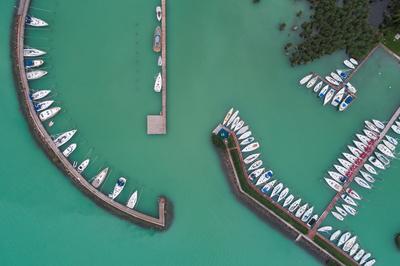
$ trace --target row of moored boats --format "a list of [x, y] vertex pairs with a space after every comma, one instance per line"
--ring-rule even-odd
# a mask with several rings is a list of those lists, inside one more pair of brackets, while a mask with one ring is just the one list
[[296, 198], [284, 184], [273, 177], [273, 170], [267, 169], [260, 158], [261, 154], [257, 151], [260, 146], [258, 142], [256, 142], [248, 125], [245, 125], [244, 121], [238, 116], [239, 111], [234, 111], [233, 107], [226, 115], [222, 124], [231, 131], [235, 133], [241, 149], [249, 180], [265, 195], [277, 203], [308, 226], [312, 227], [318, 219], [318, 215], [314, 213], [314, 207], [307, 203], [303, 203], [301, 198]]
[[[157, 53], [160, 53], [161, 49], [161, 36], [162, 32], [160, 26], [157, 26], [154, 33], [153, 38], [153, 51]], [[161, 71], [159, 71], [155, 78], [154, 89], [155, 92], [160, 92], [162, 89], [162, 76]], [[156, 6], [156, 17], [158, 22], [160, 22], [162, 18], [162, 10], [160, 6]], [[158, 56], [157, 64], [160, 68], [163, 64], [161, 55]]]

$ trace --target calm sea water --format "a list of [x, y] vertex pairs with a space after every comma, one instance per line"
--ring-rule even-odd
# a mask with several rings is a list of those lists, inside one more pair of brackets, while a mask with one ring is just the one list
[[[224, 1], [171, 1], [168, 6], [168, 136], [146, 136], [146, 115], [159, 113], [161, 98], [152, 89], [154, 77], [157, 73], [156, 56], [151, 50], [152, 34], [156, 23], [154, 12], [157, 1], [131, 1], [123, 0], [99, 4], [95, 1], [34, 0], [30, 13], [51, 23], [48, 29], [27, 29], [26, 44], [47, 51], [45, 69], [49, 71], [49, 76], [31, 83], [32, 88], [53, 88], [53, 98], [64, 111], [54, 119], [55, 125], [48, 130], [54, 134], [73, 128], [80, 130], [73, 140], [79, 146], [70, 159], [79, 162], [89, 157], [92, 161], [85, 173], [88, 180], [103, 167], [111, 166], [111, 174], [101, 189], [108, 194], [119, 176], [126, 176], [129, 183], [119, 199], [123, 203], [136, 188], [140, 191], [138, 209], [155, 215], [157, 197], [163, 193], [174, 203], [174, 221], [169, 231], [161, 233], [143, 229], [117, 218], [102, 210], [82, 194], [50, 163], [32, 137], [20, 111], [14, 88], [8, 44], [14, 1], [6, 0], [0, 2], [1, 34], [0, 91], [0, 114], [2, 145], [0, 206], [3, 213], [0, 222], [0, 262], [4, 265], [27, 265], [37, 262], [43, 265], [109, 264], [132, 265], [265, 265], [266, 261], [274, 265], [319, 265], [316, 260], [240, 204], [230, 192], [218, 159], [210, 143], [209, 134], [231, 106], [237, 107], [262, 145], [263, 159], [295, 194], [314, 204], [318, 211], [322, 211], [333, 194], [322, 181], [322, 177], [362, 125], [362, 121], [374, 117], [385, 121], [400, 101], [398, 71], [399, 65], [382, 51], [378, 51], [356, 76], [353, 83], [359, 90], [359, 97], [347, 112], [340, 114], [328, 106], [324, 108], [312, 93], [298, 86], [298, 79], [310, 70], [325, 74], [340, 66], [345, 53], [337, 53], [305, 67], [291, 68], [281, 50], [284, 43], [293, 38], [289, 31], [279, 32], [276, 27], [280, 22], [297, 23], [294, 14], [304, 7], [302, 2], [276, 1], [254, 5], [249, 1], [232, 0], [228, 7]], [[362, 192], [364, 199], [358, 216], [349, 218], [341, 224], [330, 219], [326, 223], [358, 233], [361, 245], [371, 251], [383, 265], [392, 265], [399, 258], [393, 244], [393, 234], [399, 230], [400, 215], [393, 211], [390, 219], [381, 219], [395, 200], [399, 163], [393, 162], [391, 169], [379, 176], [384, 179], [369, 193]]]

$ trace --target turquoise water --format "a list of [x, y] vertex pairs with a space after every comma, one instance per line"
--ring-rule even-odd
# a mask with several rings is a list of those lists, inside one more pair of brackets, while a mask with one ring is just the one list
[[[26, 44], [47, 50], [45, 69], [49, 71], [49, 76], [31, 83], [32, 88], [53, 88], [53, 97], [64, 110], [54, 119], [55, 124], [49, 131], [54, 134], [73, 128], [80, 129], [73, 141], [80, 145], [70, 158], [79, 162], [88, 157], [93, 161], [85, 172], [88, 180], [104, 166], [111, 166], [111, 174], [101, 189], [108, 194], [119, 176], [126, 176], [129, 183], [119, 199], [123, 203], [136, 188], [140, 191], [138, 209], [155, 215], [157, 197], [164, 194], [174, 203], [174, 221], [169, 231], [162, 233], [146, 230], [119, 219], [102, 210], [78, 191], [48, 160], [32, 138], [19, 108], [11, 75], [11, 64], [8, 47], [9, 27], [1, 26], [1, 78], [2, 82], [0, 123], [8, 130], [1, 131], [0, 136], [5, 139], [0, 167], [2, 171], [0, 205], [3, 211], [0, 228], [4, 240], [0, 242], [0, 260], [5, 265], [25, 265], [37, 260], [42, 265], [99, 264], [146, 265], [264, 265], [266, 258], [274, 265], [318, 265], [316, 260], [240, 204], [231, 193], [209, 138], [210, 132], [223, 117], [228, 108], [233, 106], [239, 109], [262, 145], [263, 160], [295, 193], [322, 210], [333, 194], [322, 181], [322, 177], [365, 120], [374, 117], [385, 120], [399, 103], [400, 95], [396, 89], [400, 83], [397, 77], [398, 64], [379, 50], [355, 77], [353, 83], [359, 90], [359, 98], [346, 113], [340, 114], [329, 107], [323, 108], [311, 92], [297, 86], [298, 79], [309, 71], [328, 73], [344, 59], [344, 53], [337, 53], [305, 67], [291, 68], [282, 53], [282, 45], [288, 41], [288, 32], [278, 32], [277, 25], [283, 21], [292, 21], [294, 13], [304, 7], [302, 2], [283, 1], [253, 5], [248, 1], [232, 0], [228, 9], [223, 1], [172, 1], [168, 5], [168, 136], [146, 136], [146, 115], [159, 113], [161, 98], [152, 89], [157, 57], [151, 50], [152, 33], [155, 26], [154, 9], [157, 1], [123, 1], [92, 5], [98, 2], [34, 0], [30, 13], [48, 21], [51, 27], [43, 30], [27, 29]], [[396, 186], [395, 176], [400, 173], [394, 161], [392, 168], [381, 176], [386, 180], [367, 196], [359, 215], [339, 227], [349, 227], [360, 235], [360, 242], [373, 252], [379, 261], [388, 265], [397, 258], [391, 239], [400, 221], [400, 215], [393, 214], [392, 221], [382, 221], [376, 214], [382, 204], [387, 204], [384, 194]], [[14, 1], [7, 0], [0, 3], [1, 25], [10, 25]], [[365, 222], [367, 218], [370, 223], [389, 223], [372, 234]]]

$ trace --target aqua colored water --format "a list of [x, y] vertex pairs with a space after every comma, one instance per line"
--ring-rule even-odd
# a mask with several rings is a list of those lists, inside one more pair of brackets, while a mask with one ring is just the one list
[[[301, 3], [289, 1], [263, 2], [256, 6], [249, 1], [232, 0], [228, 7], [224, 1], [171, 1], [168, 5], [168, 136], [146, 136], [146, 115], [160, 112], [161, 97], [152, 90], [154, 77], [157, 73], [156, 56], [151, 50], [152, 35], [156, 22], [153, 11], [158, 1], [131, 1], [123, 0], [99, 4], [95, 1], [66, 1], [34, 0], [30, 13], [51, 23], [48, 29], [27, 29], [26, 44], [47, 51], [45, 68], [50, 72], [47, 77], [31, 83], [32, 88], [53, 88], [53, 97], [64, 110], [54, 119], [55, 125], [48, 130], [54, 134], [73, 128], [80, 130], [73, 140], [79, 146], [70, 159], [79, 162], [88, 157], [93, 161], [85, 173], [88, 180], [103, 167], [111, 166], [111, 174], [101, 189], [109, 194], [118, 176], [128, 177], [127, 187], [119, 199], [123, 203], [136, 188], [140, 191], [138, 209], [155, 215], [157, 197], [164, 194], [174, 203], [174, 220], [171, 228], [163, 233], [146, 230], [119, 219], [102, 210], [80, 192], [52, 165], [32, 138], [19, 108], [13, 83], [8, 43], [14, 1], [0, 2], [1, 26], [1, 108], [0, 121], [4, 129], [0, 133], [3, 140], [0, 185], [3, 189], [0, 198], [2, 217], [0, 221], [0, 262], [5, 265], [27, 265], [38, 261], [42, 265], [110, 264], [133, 265], [264, 265], [267, 259], [274, 265], [318, 265], [316, 260], [240, 204], [230, 192], [218, 159], [210, 143], [209, 134], [231, 106], [237, 107], [262, 145], [263, 159], [295, 194], [314, 204], [318, 211], [322, 210], [333, 194], [322, 181], [322, 177], [357, 130], [361, 129], [363, 120], [373, 117], [386, 120], [398, 104], [400, 95], [396, 89], [400, 82], [397, 76], [398, 64], [379, 50], [356, 76], [353, 83], [359, 90], [358, 99], [346, 113], [340, 114], [330, 107], [323, 108], [311, 92], [298, 86], [298, 79], [310, 70], [325, 74], [340, 66], [345, 53], [337, 53], [305, 67], [291, 68], [282, 52], [282, 46], [292, 37], [277, 30], [277, 25], [283, 21], [292, 23], [294, 14], [305, 6]], [[371, 251], [383, 265], [391, 265], [396, 259], [397, 253], [392, 242], [400, 216], [394, 212], [391, 218], [382, 220], [383, 206], [390, 206], [386, 198], [395, 199], [396, 177], [399, 173], [398, 162], [393, 162], [391, 169], [384, 173], [376, 189], [367, 194], [358, 215], [337, 226], [350, 229], [360, 235], [360, 243]]]

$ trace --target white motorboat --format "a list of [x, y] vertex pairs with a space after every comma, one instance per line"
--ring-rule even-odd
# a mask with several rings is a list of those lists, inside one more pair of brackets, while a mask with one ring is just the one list
[[230, 128], [232, 129], [230, 130], [233, 130], [239, 122], [240, 121], [240, 117], [238, 115], [232, 123]]
[[265, 168], [262, 168], [255, 170], [251, 173], [249, 174], [248, 178], [252, 181], [256, 178], [257, 178], [264, 172]]
[[347, 172], [348, 170], [342, 166], [338, 165], [335, 164], [334, 166], [337, 171], [344, 176], [348, 175], [347, 174]]
[[48, 22], [47, 24], [44, 20], [31, 16], [27, 15], [25, 18], [25, 23], [30, 26], [37, 27], [43, 27], [48, 26]]
[[127, 180], [123, 177], [120, 177], [114, 187], [113, 192], [108, 196], [114, 200], [120, 194], [124, 188]]
[[375, 139], [374, 140], [378, 138], [378, 136], [376, 132], [366, 129], [363, 130], [363, 131], [366, 136], [371, 139]]
[[289, 192], [289, 188], [284, 188], [286, 189], [283, 189], [279, 195], [278, 199], [277, 200], [278, 203], [284, 199], [285, 199]]
[[395, 158], [395, 156], [390, 149], [385, 146], [385, 145], [381, 143], [382, 144], [378, 144], [377, 149], [378, 147], [378, 150], [382, 152], [385, 155], [392, 158]]
[[358, 65], [358, 63], [356, 59], [352, 58], [350, 58], [349, 61], [354, 65]]
[[248, 156], [244, 159], [244, 163], [247, 164], [249, 164], [256, 160], [260, 155], [260, 153], [255, 153], [257, 154], [252, 154]]
[[309, 80], [306, 86], [307, 88], [311, 88], [313, 85], [314, 87], [314, 85], [317, 81], [318, 80], [318, 76], [313, 77], [310, 81]]
[[260, 146], [258, 142], [254, 142], [256, 143], [252, 143], [248, 145], [244, 148], [243, 147], [242, 152], [251, 152], [259, 148], [259, 146]]
[[341, 158], [338, 159], [338, 160], [341, 164], [343, 166], [347, 169], [350, 169], [351, 168], [353, 164], [346, 160]]
[[366, 145], [370, 145], [369, 144], [371, 141], [371, 139], [361, 134], [358, 134], [357, 132], [356, 136], [360, 141]]
[[230, 125], [235, 119], [238, 115], [239, 114], [239, 110], [238, 110], [234, 112], [231, 116], [226, 124], [227, 127], [230, 126]]
[[233, 130], [235, 132], [242, 128], [244, 124], [244, 121], [242, 120], [240, 121], [239, 121]]
[[334, 241], [340, 236], [342, 232], [341, 230], [338, 230], [336, 231], [331, 235], [329, 240], [333, 242]]
[[157, 76], [156, 77], [154, 85], [154, 91], [156, 92], [160, 92], [162, 88], [162, 76], [160, 72], [159, 72]]
[[323, 81], [321, 81], [316, 85], [315, 86], [313, 90], [315, 93], [319, 91], [322, 87], [323, 85]]
[[288, 196], [285, 200], [282, 206], [285, 208], [286, 207], [290, 204], [291, 204], [294, 198], [294, 194], [293, 196], [292, 194]]
[[377, 133], [380, 133], [380, 130], [371, 122], [367, 120], [365, 122], [367, 128], [368, 128], [373, 131]]
[[359, 248], [359, 244], [357, 242], [351, 249], [349, 253], [350, 256], [353, 256], [357, 252]]
[[344, 152], [342, 153], [345, 158], [349, 161], [354, 164], [355, 162], [356, 164], [357, 158], [357, 157], [351, 154]]
[[309, 74], [305, 76], [299, 81], [300, 85], [304, 85], [306, 83], [312, 78], [313, 74]]
[[32, 48], [24, 48], [23, 55], [24, 53], [24, 57], [36, 57], [41, 56], [46, 54], [46, 52], [38, 49]]
[[257, 160], [259, 161], [254, 162], [248, 169], [249, 172], [257, 169], [261, 167], [263, 163], [262, 160]]
[[375, 154], [376, 156], [379, 160], [381, 162], [386, 166], [388, 166], [390, 164], [390, 160], [384, 155], [383, 154], [376, 151]]
[[353, 246], [355, 243], [357, 239], [357, 236], [354, 236], [352, 237], [348, 240], [346, 242], [343, 247], [343, 251], [348, 252], [349, 252], [349, 251]]
[[327, 92], [327, 94], [325, 96], [323, 105], [325, 105], [332, 99], [335, 94], [336, 90], [332, 88]]
[[340, 104], [338, 109], [339, 111], [343, 111], [347, 109], [347, 108], [353, 100], [353, 96], [349, 94], [348, 94]]
[[241, 147], [242, 146], [247, 145], [253, 142], [255, 139], [254, 137], [251, 137], [247, 138], [244, 140], [240, 142]]
[[155, 29], [153, 36], [153, 50], [154, 52], [159, 53], [161, 50], [162, 35], [162, 31], [160, 26], [157, 26]]
[[323, 233], [324, 232], [328, 232], [332, 230], [333, 229], [332, 226], [325, 226], [318, 228], [318, 230], [316, 231]]
[[248, 131], [249, 127], [248, 125], [247, 125], [243, 127], [236, 132], [236, 135], [239, 136], [242, 134], [246, 133]]
[[342, 175], [336, 172], [332, 171], [328, 171], [329, 176], [333, 179], [340, 184], [340, 183], [344, 183], [346, 181], [346, 177], [345, 177]]
[[132, 193], [126, 205], [129, 208], [133, 209], [135, 206], [137, 202], [138, 196], [138, 192], [136, 191]]
[[43, 98], [44, 98], [50, 94], [51, 90], [40, 90], [33, 92], [31, 95], [31, 99], [34, 100], [39, 100]]
[[358, 262], [365, 253], [366, 252], [362, 249], [360, 249], [354, 257], [353, 257], [356, 262]]
[[345, 203], [346, 201], [346, 203], [351, 205], [357, 207], [358, 205], [353, 198], [352, 198], [348, 195], [342, 194], [341, 197], [342, 198]]
[[354, 179], [355, 182], [362, 187], [367, 189], [371, 189], [371, 187], [365, 180], [361, 178], [356, 176]]
[[109, 169], [108, 167], [102, 170], [96, 175], [91, 183], [93, 187], [97, 188], [103, 183], [107, 176]]
[[351, 151], [354, 156], [359, 157], [361, 156], [363, 152], [357, 148], [356, 148], [352, 146], [348, 145], [349, 150]]
[[345, 210], [338, 206], [335, 207], [336, 210], [341, 216], [346, 217], [347, 216], [347, 212]]
[[350, 188], [347, 188], [346, 190], [346, 194], [347, 192], [353, 199], [360, 200], [362, 199], [360, 195], [354, 190]]
[[391, 143], [396, 146], [398, 145], [398, 143], [397, 139], [394, 138], [388, 135], [385, 135], [385, 138]]
[[366, 266], [371, 266], [375, 264], [377, 262], [375, 261], [377, 260], [373, 259], [368, 261], [363, 265]]
[[332, 215], [337, 219], [340, 221], [343, 221], [344, 219], [345, 218], [338, 213], [334, 211], [331, 211]]
[[260, 155], [260, 153], [254, 153], [252, 154], [251, 154], [248, 156], [243, 160], [245, 164], [248, 164], [254, 162]]
[[325, 85], [318, 94], [319, 99], [320, 98], [323, 98], [327, 93], [329, 89], [329, 85]]
[[353, 216], [355, 216], [357, 212], [354, 208], [346, 204], [342, 204], [342, 206], [346, 212]]
[[333, 189], [338, 192], [342, 190], [343, 187], [337, 182], [331, 179], [327, 178], [325, 178], [325, 180], [329, 186]]
[[158, 21], [161, 21], [162, 17], [162, 10], [160, 6], [157, 6], [156, 9], [156, 17]]
[[360, 172], [364, 179], [370, 183], [374, 183], [375, 182], [375, 178], [374, 178], [368, 173], [360, 170], [359, 172]]
[[49, 72], [42, 70], [35, 70], [33, 71], [27, 71], [26, 74], [27, 80], [35, 80], [40, 78], [46, 75]]
[[332, 77], [338, 82], [340, 83], [343, 82], [343, 79], [337, 74], [333, 72], [331, 72], [330, 76], [331, 74], [331, 78]]
[[375, 157], [374, 156], [370, 156], [368, 159], [369, 162], [374, 166], [382, 170], [385, 170], [385, 167], [383, 163]]
[[262, 173], [262, 174], [258, 179], [256, 183], [256, 186], [262, 185], [263, 184], [269, 180], [270, 180], [272, 176], [272, 172], [273, 171], [269, 170], [266, 172]]
[[239, 137], [238, 140], [243, 140], [251, 136], [252, 134], [252, 132], [250, 131], [248, 131], [246, 132]]
[[36, 112], [40, 112], [50, 107], [54, 102], [54, 100], [46, 100], [48, 101], [43, 101], [38, 103], [34, 103], [34, 107]]
[[376, 170], [370, 165], [366, 163], [365, 162], [364, 167], [369, 173], [376, 175], [378, 174]]
[[338, 86], [339, 84], [340, 83], [333, 78], [329, 76], [326, 76], [325, 78], [330, 84]]
[[367, 262], [365, 261], [371, 257], [371, 253], [368, 253], [364, 255], [360, 261], [359, 265], [360, 264], [361, 265], [365, 262]]
[[384, 145], [390, 149], [392, 151], [394, 151], [396, 148], [397, 147], [390, 142], [386, 140], [384, 140], [382, 141]]
[[77, 168], [77, 172], [80, 173], [81, 173], [86, 169], [90, 162], [90, 159], [85, 159]]
[[75, 143], [70, 144], [63, 152], [63, 154], [65, 157], [69, 157], [69, 155], [73, 153], [75, 150], [77, 146], [77, 144]]
[[400, 134], [400, 127], [394, 124], [391, 126], [391, 128], [395, 133]]
[[157, 61], [157, 65], [160, 67], [163, 65], [162, 58], [163, 57], [159, 56]]
[[48, 109], [44, 111], [40, 112], [39, 117], [41, 121], [45, 121], [53, 117], [58, 114], [61, 109], [60, 107], [54, 107], [49, 109]]
[[348, 78], [349, 76], [348, 71], [349, 73], [349, 69], [344, 70], [340, 69], [336, 69], [336, 73], [344, 80]]
[[333, 97], [331, 104], [331, 105], [335, 106], [335, 107], [339, 105], [342, 100], [344, 96], [345, 90], [345, 88], [343, 88], [339, 90], [337, 94]]
[[222, 124], [225, 125], [228, 121], [232, 114], [234, 110], [232, 107], [227, 113], [224, 119]]
[[25, 62], [24, 63], [25, 69], [30, 69], [38, 67], [44, 64], [44, 60], [38, 59], [27, 59], [23, 61]]
[[351, 69], [355, 69], [355, 66], [348, 60], [344, 60], [344, 62], [343, 62], [345, 66], [346, 66]]
[[338, 242], [337, 246], [339, 247], [349, 240], [351, 236], [351, 233], [349, 232], [345, 232], [347, 233], [342, 234], [339, 239]]
[[307, 210], [306, 210], [301, 218], [301, 220], [305, 223], [307, 223], [310, 218], [311, 218], [314, 208], [313, 206], [311, 207]]
[[318, 214], [315, 214], [308, 220], [307, 225], [307, 226], [311, 228], [317, 221], [319, 217]]
[[63, 133], [59, 135], [55, 140], [54, 138], [54, 142], [57, 148], [61, 146], [70, 140], [74, 135], [74, 134], [78, 131], [74, 129]]
[[354, 94], [358, 93], [357, 92], [357, 89], [349, 82], [345, 84], [345, 86], [348, 90], [350, 92]]
[[265, 194], [267, 194], [274, 186], [277, 181], [278, 180], [273, 180], [269, 182], [261, 188], [261, 192]]
[[282, 183], [280, 183], [276, 186], [275, 186], [271, 193], [271, 198], [275, 196], [276, 195], [277, 195], [282, 191], [283, 187], [284, 187]]
[[368, 146], [363, 143], [359, 141], [355, 140], [353, 140], [353, 142], [357, 148], [361, 150], [361, 151], [365, 151], [367, 147]]
[[288, 207], [289, 212], [293, 213], [299, 206], [301, 202], [301, 198], [298, 199], [290, 204], [289, 209]]
[[372, 121], [376, 127], [380, 129], [381, 130], [383, 130], [385, 128], [385, 124], [382, 122], [376, 119], [373, 119]]
[[308, 203], [306, 203], [303, 205], [296, 211], [295, 215], [298, 219], [299, 218], [303, 215], [306, 210], [308, 206]]

